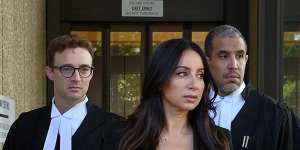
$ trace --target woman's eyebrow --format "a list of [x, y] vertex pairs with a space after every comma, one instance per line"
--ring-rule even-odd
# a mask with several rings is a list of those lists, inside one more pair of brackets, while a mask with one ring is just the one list
[[181, 68], [185, 69], [190, 70], [190, 68], [185, 66], [177, 66], [176, 69]]

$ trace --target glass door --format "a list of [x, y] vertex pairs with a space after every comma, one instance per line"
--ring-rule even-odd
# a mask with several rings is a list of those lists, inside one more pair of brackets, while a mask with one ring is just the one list
[[298, 17], [297, 12], [300, 12], [300, 6], [299, 8], [300, 0], [296, 1], [284, 1], [284, 13], [283, 28], [284, 30], [282, 34], [283, 36], [282, 50], [283, 68], [283, 87], [282, 89], [284, 102], [300, 117], [300, 18]]
[[183, 24], [118, 24], [98, 25], [92, 24], [83, 26], [81, 25], [70, 25], [68, 30], [70, 34], [80, 36], [89, 39], [92, 43], [96, 50], [96, 55], [93, 64], [95, 68], [93, 77], [90, 83], [90, 87], [88, 92], [88, 96], [91, 101], [106, 110], [125, 117], [132, 113], [133, 111], [139, 103], [140, 99], [142, 82], [146, 66], [148, 61], [155, 49], [161, 42], [174, 38], [183, 38], [194, 41], [202, 47], [208, 30], [195, 30], [191, 28], [185, 30]]
[[283, 56], [284, 64], [283, 69], [284, 67], [283, 82], [283, 98], [286, 103], [290, 106], [299, 117], [300, 115], [300, 32], [298, 31], [293, 32], [289, 31], [288, 32], [284, 32], [283, 43]]
[[139, 103], [140, 96], [141, 82], [144, 69], [144, 54], [142, 46], [143, 26], [118, 26], [116, 25], [111, 27], [110, 35], [110, 62], [111, 66], [110, 71], [110, 111], [123, 116], [127, 116], [133, 112], [133, 111]]

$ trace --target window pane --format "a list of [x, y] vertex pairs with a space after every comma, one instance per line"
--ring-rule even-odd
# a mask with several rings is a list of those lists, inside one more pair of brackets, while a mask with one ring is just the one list
[[101, 32], [89, 31], [71, 31], [71, 35], [76, 35], [87, 39], [91, 41], [96, 50], [95, 55], [97, 56], [101, 56], [103, 55], [102, 44], [102, 34]]
[[153, 38], [152, 47], [152, 51], [156, 49], [156, 48], [160, 43], [170, 39], [177, 38], [182, 38], [183, 36], [182, 32], [153, 32], [152, 36]]
[[127, 116], [133, 112], [136, 107], [139, 103], [140, 97], [140, 88], [141, 74], [135, 73], [127, 73], [125, 74], [113, 74], [111, 77], [111, 100], [110, 104], [111, 108], [111, 112], [115, 113], [122, 116]]
[[132, 113], [135, 108], [139, 103], [140, 96], [141, 80], [142, 73], [144, 69], [143, 68], [144, 64], [143, 53], [141, 50], [141, 42], [142, 44], [141, 36], [141, 32], [111, 32], [110, 35], [110, 56], [111, 66], [110, 71], [111, 69], [110, 84], [110, 111], [117, 114], [125, 117]]
[[300, 64], [300, 32], [284, 32], [283, 54], [284, 64], [284, 73], [283, 82], [284, 80], [283, 87], [283, 95], [284, 101], [297, 113], [299, 117], [300, 115]]
[[89, 89], [87, 94], [90, 100], [94, 103], [100, 107], [102, 107], [103, 87], [103, 83], [104, 85], [102, 78], [103, 80], [103, 59], [102, 40], [102, 32], [94, 31], [71, 31], [71, 35], [76, 35], [82, 37], [83, 37], [91, 41], [93, 45], [96, 50], [95, 55], [95, 57], [93, 61], [93, 65], [95, 68], [93, 72], [93, 77], [90, 83]]
[[205, 39], [208, 33], [209, 32], [192, 32], [192, 41], [199, 45], [204, 51], [204, 45]]
[[123, 56], [136, 55], [140, 55], [141, 51], [141, 33], [139, 32], [111, 32], [110, 37], [111, 35], [111, 42], [110, 46], [111, 50], [111, 55], [114, 56]]

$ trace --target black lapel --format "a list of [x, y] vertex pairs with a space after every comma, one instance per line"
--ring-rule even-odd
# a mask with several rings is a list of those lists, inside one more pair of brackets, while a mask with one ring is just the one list
[[81, 143], [80, 141], [85, 135], [90, 133], [91, 132], [97, 127], [104, 122], [104, 118], [103, 114], [104, 114], [102, 110], [98, 108], [94, 105], [89, 102], [86, 103], [87, 110], [87, 114], [83, 121], [72, 137], [72, 143], [76, 144], [77, 143]]
[[249, 84], [245, 87], [245, 88], [241, 94], [245, 101], [245, 103], [237, 115], [232, 122], [232, 126], [234, 126], [237, 124], [234, 122], [242, 122], [255, 121], [256, 118], [257, 120], [257, 115], [258, 111], [256, 111], [258, 106], [260, 106], [259, 103], [258, 98], [257, 100], [257, 95], [253, 87]]
[[248, 83], [244, 89], [241, 94], [243, 98], [247, 101], [249, 96], [250, 96], [251, 92], [255, 90], [251, 83]]
[[37, 120], [33, 120], [36, 121], [36, 134], [34, 138], [36, 138], [31, 142], [33, 142], [32, 145], [34, 145], [34, 149], [43, 149], [44, 143], [46, 139], [47, 134], [51, 119], [51, 106], [43, 107], [39, 115], [38, 116]]
[[[257, 123], [258, 125], [258, 120], [259, 110], [258, 112], [260, 105], [258, 97], [257, 99], [257, 94], [251, 85], [247, 85], [247, 86], [242, 93], [243, 98], [245, 99], [245, 103], [237, 115], [234, 119], [231, 124], [231, 128], [232, 140], [234, 146], [238, 146], [241, 145], [243, 139], [242, 138], [246, 136], [248, 136], [252, 139], [253, 133], [255, 133]], [[236, 147], [233, 149], [240, 149], [240, 147]]]

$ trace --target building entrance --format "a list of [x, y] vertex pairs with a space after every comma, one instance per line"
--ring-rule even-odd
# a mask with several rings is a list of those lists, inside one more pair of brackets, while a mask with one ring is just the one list
[[106, 110], [124, 116], [129, 115], [139, 103], [141, 91], [142, 82], [147, 63], [155, 49], [161, 42], [173, 38], [183, 38], [194, 41], [203, 48], [203, 44], [208, 28], [198, 25], [190, 25], [175, 23], [177, 24], [121, 24], [81, 25], [77, 25], [69, 24], [65, 31], [70, 34], [85, 37], [91, 41], [96, 50], [96, 56], [93, 64], [96, 69], [95, 69], [93, 78], [90, 84], [90, 89], [88, 93], [90, 100]]

